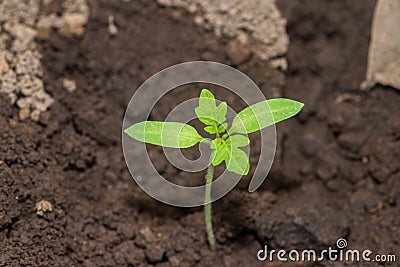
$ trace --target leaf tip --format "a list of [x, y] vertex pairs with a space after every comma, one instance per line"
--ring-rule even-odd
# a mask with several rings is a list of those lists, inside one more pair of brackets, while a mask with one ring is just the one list
[[200, 97], [203, 98], [210, 98], [214, 99], [214, 94], [213, 96], [212, 92], [207, 89], [204, 88], [204, 90], [203, 88], [200, 94]]

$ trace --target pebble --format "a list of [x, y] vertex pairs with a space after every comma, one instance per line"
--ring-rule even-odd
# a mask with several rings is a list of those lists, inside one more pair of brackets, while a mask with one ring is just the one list
[[32, 103], [32, 99], [29, 97], [24, 97], [26, 98], [21, 98], [16, 102], [18, 107], [21, 109], [26, 109], [30, 108], [30, 107]]
[[42, 201], [37, 202], [35, 206], [36, 208], [36, 214], [40, 216], [42, 216], [47, 212], [52, 212], [53, 210], [52, 204], [49, 202], [45, 200], [40, 200]]
[[25, 120], [30, 117], [30, 112], [29, 108], [22, 108], [24, 109], [20, 109], [19, 112], [19, 118], [21, 121]]
[[203, 25], [204, 23], [204, 18], [200, 16], [195, 16], [194, 21], [195, 24], [199, 26]]
[[34, 121], [39, 121], [41, 112], [38, 110], [33, 110], [30, 115], [30, 118]]
[[67, 79], [63, 79], [63, 88], [69, 92], [71, 92], [75, 91], [77, 87], [75, 81], [73, 80]]
[[51, 106], [54, 101], [54, 99], [43, 90], [39, 90], [41, 91], [37, 91], [33, 96], [32, 94], [32, 107], [42, 112], [44, 112]]
[[198, 11], [198, 7], [195, 5], [193, 4], [189, 6], [188, 9], [189, 13], [193, 14], [197, 12]]
[[114, 20], [114, 16], [113, 15], [109, 15], [108, 20], [108, 31], [111, 36], [113, 36], [117, 35], [118, 31], [117, 25], [116, 27]]

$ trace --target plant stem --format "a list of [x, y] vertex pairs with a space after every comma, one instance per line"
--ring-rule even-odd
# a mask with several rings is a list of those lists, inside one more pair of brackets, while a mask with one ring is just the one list
[[208, 240], [209, 245], [212, 251], [216, 250], [215, 249], [215, 238], [212, 225], [211, 204], [211, 186], [213, 178], [214, 172], [214, 165], [210, 164], [207, 170], [206, 180], [205, 193], [205, 204], [204, 208], [205, 218], [206, 229]]

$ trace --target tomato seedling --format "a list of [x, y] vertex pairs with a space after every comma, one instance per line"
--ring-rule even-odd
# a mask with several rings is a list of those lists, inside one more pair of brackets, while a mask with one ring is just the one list
[[212, 226], [211, 207], [211, 185], [214, 174], [214, 167], [219, 165], [224, 161], [227, 170], [240, 175], [244, 175], [248, 174], [250, 165], [248, 155], [240, 148], [248, 146], [251, 141], [244, 135], [255, 132], [289, 118], [299, 113], [304, 104], [293, 100], [282, 98], [271, 99], [259, 102], [248, 107], [239, 112], [234, 118], [230, 129], [226, 122], [227, 106], [227, 102], [221, 102], [218, 106], [213, 94], [208, 89], [203, 89], [200, 95], [198, 107], [195, 108], [195, 112], [199, 120], [206, 125], [203, 129], [216, 137], [212, 140], [202, 137], [195, 128], [187, 124], [176, 122], [144, 121], [131, 126], [124, 131], [129, 136], [139, 141], [155, 145], [172, 148], [186, 148], [191, 147], [200, 142], [208, 143], [212, 151], [211, 161], [207, 169], [204, 202], [205, 221], [208, 241], [211, 249], [215, 251], [215, 239]]

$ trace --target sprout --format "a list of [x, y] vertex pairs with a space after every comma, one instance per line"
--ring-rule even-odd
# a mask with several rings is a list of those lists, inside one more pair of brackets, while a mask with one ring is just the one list
[[203, 89], [200, 95], [199, 106], [194, 110], [199, 120], [206, 125], [204, 130], [216, 137], [211, 141], [201, 136], [194, 127], [184, 123], [176, 122], [145, 121], [132, 125], [124, 131], [129, 136], [139, 141], [160, 146], [174, 148], [186, 148], [191, 147], [200, 142], [208, 143], [212, 151], [211, 161], [207, 169], [204, 202], [205, 223], [209, 245], [212, 250], [215, 250], [215, 239], [212, 226], [211, 207], [211, 185], [214, 174], [214, 167], [219, 165], [225, 162], [226, 169], [231, 172], [241, 175], [247, 175], [250, 167], [248, 155], [241, 148], [249, 145], [250, 140], [244, 135], [255, 132], [289, 118], [299, 113], [304, 104], [293, 100], [283, 98], [279, 98], [262, 101], [248, 107], [239, 112], [234, 118], [231, 126], [228, 130], [228, 124], [226, 123], [227, 103], [222, 101], [218, 106], [214, 96], [208, 89]]

